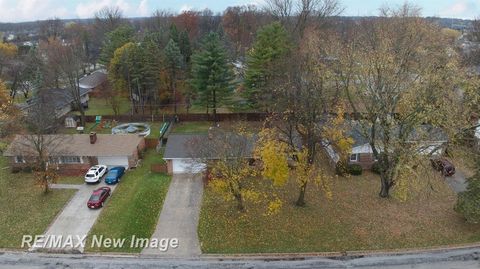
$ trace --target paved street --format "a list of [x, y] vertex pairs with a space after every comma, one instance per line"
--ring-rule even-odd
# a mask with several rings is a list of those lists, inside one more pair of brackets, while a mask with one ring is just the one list
[[[87, 208], [86, 204], [93, 190], [106, 185], [103, 181], [99, 184], [89, 185], [85, 184], [81, 185], [71, 185], [61, 184], [52, 186], [52, 188], [67, 188], [78, 189], [74, 196], [65, 207], [61, 213], [57, 217], [47, 230], [45, 234], [47, 236], [63, 236], [63, 238], [67, 238], [67, 236], [72, 236], [73, 242], [74, 245], [78, 245], [79, 238], [89, 234], [88, 233], [94, 224], [102, 209], [95, 209], [95, 210]], [[47, 251], [70, 252], [83, 252], [83, 246], [77, 247], [69, 247], [61, 249], [50, 248], [46, 249]], [[31, 251], [39, 250], [41, 248], [30, 248]], [[116, 185], [110, 185], [109, 187], [114, 190]], [[107, 198], [107, 205], [108, 203], [110, 198]]]
[[291, 257], [269, 256], [240, 256], [236, 257], [222, 256], [203, 256], [187, 259], [137, 256], [133, 255], [127, 256], [101, 256], [23, 253], [0, 253], [0, 269], [52, 269], [65, 268], [86, 269], [121, 268], [125, 269], [150, 268], [178, 268], [187, 269], [194, 268], [217, 269], [240, 269], [255, 268], [272, 269], [293, 268], [297, 269], [326, 268], [399, 269], [475, 269], [480, 268], [479, 256], [480, 248], [467, 248], [465, 249], [447, 250], [408, 254], [396, 254], [374, 255], [363, 257], [316, 257], [296, 255]]
[[201, 254], [199, 241], [197, 233], [197, 229], [202, 199], [203, 189], [202, 174], [185, 174], [172, 176], [172, 181], [170, 185], [156, 229], [152, 237], [159, 239], [166, 238], [170, 239], [174, 238], [178, 238], [178, 248], [173, 249], [171, 248], [164, 252], [157, 248], [147, 248], [142, 251], [142, 254], [149, 255], [160, 255], [172, 257], [190, 257], [197, 256]]

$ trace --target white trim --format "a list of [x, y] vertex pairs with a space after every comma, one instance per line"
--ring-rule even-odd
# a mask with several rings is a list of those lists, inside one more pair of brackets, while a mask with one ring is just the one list
[[[349, 162], [359, 162], [360, 157], [360, 153], [352, 153], [349, 158]], [[355, 159], [352, 159], [352, 156], [355, 156]]]
[[[26, 163], [25, 157], [20, 155], [18, 155], [14, 157], [15, 161], [15, 163]], [[20, 162], [19, 159], [19, 158], [21, 158]]]

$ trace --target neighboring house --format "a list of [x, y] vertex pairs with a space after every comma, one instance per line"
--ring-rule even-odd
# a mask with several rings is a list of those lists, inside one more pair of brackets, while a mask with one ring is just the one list
[[[49, 165], [53, 165], [59, 170], [61, 174], [74, 175], [80, 175], [84, 173], [93, 165], [102, 164], [112, 167], [117, 166], [123, 166], [128, 169], [136, 166], [140, 157], [138, 153], [145, 149], [145, 142], [144, 138], [137, 135], [129, 134], [114, 135], [106, 134], [93, 134], [83, 134], [65, 135], [61, 134], [53, 135], [48, 135], [47, 140], [52, 138], [56, 141], [55, 147], [50, 150]], [[25, 135], [17, 135], [14, 140], [9, 146], [3, 155], [9, 158], [10, 165], [13, 171], [18, 171], [29, 166], [29, 159], [34, 156], [31, 140]]]
[[106, 71], [102, 70], [97, 70], [90, 74], [83, 77], [79, 80], [79, 85], [81, 88], [89, 90], [91, 95], [97, 97], [101, 95], [104, 87], [107, 81], [107, 76]]
[[[448, 137], [441, 129], [427, 125], [423, 125], [411, 134], [410, 135], [407, 143], [416, 144], [415, 149], [419, 154], [428, 154], [437, 155], [442, 153], [444, 144], [448, 142]], [[351, 128], [348, 134], [354, 141], [349, 157], [348, 164], [357, 164], [361, 165], [363, 169], [371, 169], [373, 164], [377, 161], [374, 156], [373, 151], [366, 136], [362, 134], [361, 128], [358, 124], [352, 123]], [[338, 162], [339, 158], [337, 152], [331, 147], [327, 147], [327, 153], [334, 162]], [[379, 132], [376, 137], [381, 137], [381, 133]]]
[[255, 138], [247, 138], [243, 136], [231, 133], [228, 137], [231, 143], [235, 148], [226, 149], [225, 145], [222, 141], [225, 136], [221, 138], [210, 133], [211, 134], [169, 134], [163, 158], [167, 163], [167, 170], [168, 174], [196, 173], [204, 171], [207, 167], [206, 161], [216, 160], [230, 156], [234, 158], [239, 156], [243, 158], [250, 159], [254, 159], [254, 154]]
[[480, 149], [480, 120], [478, 120], [477, 123], [477, 128], [476, 126], [474, 134], [475, 140], [475, 147], [476, 145], [477, 149]]
[[[70, 91], [66, 89], [53, 88], [39, 91], [36, 96], [24, 103], [17, 105], [19, 109], [23, 111], [23, 112], [28, 115], [29, 109], [33, 108], [38, 102], [42, 102], [46, 104], [50, 104], [54, 106], [55, 110], [55, 114], [56, 118], [61, 118], [63, 117], [73, 110], [74, 106], [73, 105], [74, 99]], [[80, 88], [80, 92], [81, 102], [84, 108], [88, 107], [89, 95], [90, 89]]]

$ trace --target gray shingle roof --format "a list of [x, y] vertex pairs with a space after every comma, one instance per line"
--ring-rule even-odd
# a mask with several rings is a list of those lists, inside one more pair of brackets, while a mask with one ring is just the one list
[[[66, 89], [53, 88], [51, 89], [45, 89], [40, 91], [36, 96], [25, 103], [18, 106], [22, 110], [26, 109], [32, 106], [41, 100], [44, 102], [53, 104], [55, 108], [60, 109], [71, 104], [74, 100], [74, 99], [70, 91]], [[83, 96], [87, 94], [91, 91], [90, 89], [80, 88], [80, 96]]]
[[[448, 141], [448, 135], [440, 128], [425, 124], [420, 126], [414, 130], [409, 134], [408, 141], [422, 141], [441, 142]], [[348, 123], [349, 127], [348, 135], [354, 139], [354, 143], [353, 147], [360, 146], [369, 143], [369, 139], [364, 134], [361, 126], [357, 121], [352, 121]], [[384, 135], [381, 129], [377, 129], [376, 137], [379, 139]], [[400, 131], [400, 127], [396, 127], [393, 131], [395, 136], [399, 135]]]
[[[62, 156], [99, 156], [103, 157], [124, 156], [128, 156], [132, 155], [139, 145], [143, 138], [132, 134], [120, 134], [116, 135], [106, 134], [97, 134], [97, 140], [95, 144], [90, 144], [90, 139], [89, 134], [81, 134], [67, 135], [58, 134], [54, 135], [46, 135], [46, 141], [51, 141], [56, 138], [58, 142], [50, 144], [56, 145], [56, 149], [51, 149], [51, 151], [61, 153]], [[5, 156], [31, 156], [32, 148], [31, 140], [24, 135], [17, 135], [14, 140], [3, 154]]]
[[202, 158], [207, 159], [217, 159], [221, 157], [229, 156], [236, 157], [241, 156], [245, 158], [252, 158], [254, 153], [255, 141], [255, 137], [247, 137], [232, 133], [224, 133], [220, 136], [210, 136], [207, 134], [171, 134], [169, 135], [164, 155], [164, 159]]
[[107, 74], [101, 71], [96, 71], [92, 73], [91, 74], [81, 78], [79, 81], [80, 85], [80, 87], [88, 89], [92, 89], [97, 87], [103, 83], [107, 80]]

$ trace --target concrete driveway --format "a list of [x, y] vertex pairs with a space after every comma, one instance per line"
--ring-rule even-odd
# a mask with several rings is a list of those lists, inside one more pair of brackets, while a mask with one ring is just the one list
[[178, 174], [173, 176], [157, 225], [156, 229], [152, 237], [159, 240], [164, 239], [178, 239], [178, 248], [170, 248], [166, 251], [162, 251], [158, 248], [145, 248], [141, 253], [147, 255], [158, 255], [172, 257], [193, 257], [201, 254], [200, 246], [197, 231], [198, 224], [203, 192], [203, 183], [201, 174]]
[[455, 174], [454, 175], [449, 177], [445, 177], [446, 180], [449, 186], [457, 193], [465, 191], [467, 186], [465, 173], [458, 169], [457, 169]]
[[[44, 243], [37, 241], [35, 245], [28, 250], [33, 251], [65, 252], [78, 253], [83, 253], [85, 246], [79, 243], [86, 237], [94, 224], [102, 209], [91, 209], [87, 208], [86, 204], [91, 195], [93, 190], [107, 185], [102, 181], [101, 183], [92, 185], [85, 184], [81, 185], [54, 184], [51, 188], [64, 188], [77, 189], [77, 192], [49, 227], [45, 233], [46, 238], [55, 239], [61, 236], [63, 241], [66, 245], [65, 247], [57, 248], [50, 244], [48, 240], [44, 240]], [[71, 237], [72, 241], [73, 247], [66, 243], [68, 239], [69, 241]], [[108, 185], [112, 190], [112, 194], [116, 186], [117, 185]], [[107, 207], [111, 197], [109, 197], [106, 202]]]

